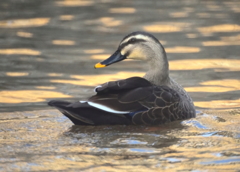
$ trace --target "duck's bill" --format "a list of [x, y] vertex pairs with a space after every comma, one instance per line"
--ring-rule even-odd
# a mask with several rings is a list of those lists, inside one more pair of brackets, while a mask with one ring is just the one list
[[101, 62], [96, 64], [95, 67], [96, 68], [102, 68], [117, 62], [124, 60], [126, 58], [123, 54], [122, 56], [119, 50], [116, 51], [116, 52], [107, 59]]

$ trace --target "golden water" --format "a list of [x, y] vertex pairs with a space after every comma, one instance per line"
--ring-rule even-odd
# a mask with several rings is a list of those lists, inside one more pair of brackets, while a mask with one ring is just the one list
[[[173, 171], [239, 171], [240, 167], [240, 66], [240, 25], [239, 21], [240, 1], [204, 1], [196, 0], [146, 1], [72, 0], [33, 1], [27, 0], [19, 2], [3, 0], [0, 4], [0, 59], [0, 171]], [[52, 109], [46, 105], [47, 101], [58, 98], [64, 100], [75, 101], [86, 98], [93, 94], [93, 86], [112, 80], [122, 79], [133, 76], [144, 76], [145, 66], [139, 61], [126, 61], [115, 64], [103, 69], [93, 70], [94, 64], [106, 58], [114, 52], [123, 36], [135, 30], [141, 30], [153, 33], [165, 47], [170, 64], [171, 76], [182, 85], [192, 97], [198, 113], [196, 118], [177, 122], [157, 127], [139, 126], [73, 126], [71, 122], [57, 111]]]

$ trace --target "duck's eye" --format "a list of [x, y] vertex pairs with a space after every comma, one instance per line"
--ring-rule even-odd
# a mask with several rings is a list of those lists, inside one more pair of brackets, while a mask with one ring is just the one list
[[137, 39], [136, 38], [132, 38], [127, 42], [132, 43], [133, 43], [137, 41]]

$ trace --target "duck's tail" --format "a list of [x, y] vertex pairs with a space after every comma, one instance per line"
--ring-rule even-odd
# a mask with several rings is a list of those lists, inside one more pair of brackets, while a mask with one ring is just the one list
[[131, 120], [124, 115], [119, 115], [108, 112], [101, 110], [89, 105], [88, 102], [81, 101], [79, 102], [71, 103], [66, 101], [56, 100], [52, 100], [47, 104], [56, 108], [63, 114], [67, 117], [76, 125], [125, 125], [123, 124], [128, 125], [132, 123]]

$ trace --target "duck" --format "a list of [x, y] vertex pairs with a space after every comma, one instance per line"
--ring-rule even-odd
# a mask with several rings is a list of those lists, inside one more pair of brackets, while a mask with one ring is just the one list
[[169, 65], [165, 49], [158, 39], [148, 32], [136, 31], [125, 36], [120, 43], [117, 49], [110, 57], [103, 61], [98, 63], [93, 67], [98, 68], [102, 68], [127, 59], [140, 60], [148, 65], [148, 70], [144, 77], [132, 77], [125, 79], [114, 81], [110, 81], [97, 86], [94, 90], [95, 94], [86, 100], [74, 102], [70, 102], [59, 100], [52, 100], [48, 102], [48, 105], [56, 108], [64, 115], [72, 121], [74, 125], [159, 125], [169, 123], [174, 121], [183, 120], [196, 117], [196, 113], [192, 98], [188, 94], [181, 85], [180, 85], [169, 76]]

